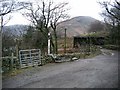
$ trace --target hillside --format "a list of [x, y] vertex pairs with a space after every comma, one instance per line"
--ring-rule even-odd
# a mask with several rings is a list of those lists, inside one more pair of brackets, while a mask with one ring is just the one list
[[[57, 27], [57, 33], [58, 37], [64, 37], [64, 30], [66, 27], [67, 31], [67, 37], [79, 36], [85, 34], [93, 32], [97, 32], [102, 31], [102, 29], [103, 27], [99, 24], [103, 22], [101, 22], [91, 17], [85, 16], [77, 16], [79, 17], [75, 17], [59, 23]], [[13, 25], [9, 26], [6, 26], [3, 28], [3, 32], [7, 32], [16, 36], [20, 36], [21, 34], [26, 33], [26, 29], [29, 27], [26, 25]], [[95, 24], [98, 23], [97, 25]], [[92, 25], [92, 30], [91, 28]]]
[[[67, 37], [77, 36], [81, 36], [79, 35], [84, 34], [92, 32], [92, 31], [93, 30], [89, 31], [91, 27], [92, 24], [98, 22], [100, 22], [101, 24], [101, 22], [91, 17], [85, 16], [77, 16], [79, 17], [75, 17], [71, 19], [61, 22], [57, 27], [57, 32], [58, 36], [59, 36], [63, 37], [64, 35], [64, 30], [66, 27], [67, 31]], [[98, 32], [97, 29], [96, 32]]]
[[8, 26], [4, 26], [3, 29], [3, 33], [7, 33], [15, 36], [19, 36], [24, 33], [27, 31], [25, 30], [29, 27], [26, 25], [12, 25]]

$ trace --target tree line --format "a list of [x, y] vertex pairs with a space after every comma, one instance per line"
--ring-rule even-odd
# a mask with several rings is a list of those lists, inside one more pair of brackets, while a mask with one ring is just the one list
[[101, 15], [103, 16], [105, 24], [106, 24], [106, 28], [108, 32], [109, 30], [109, 36], [107, 38], [107, 42], [108, 44], [119, 45], [120, 43], [119, 39], [120, 37], [120, 30], [119, 32], [120, 28], [120, 1], [116, 0], [113, 2], [107, 2], [109, 1], [100, 2], [100, 4], [104, 10], [102, 14]]

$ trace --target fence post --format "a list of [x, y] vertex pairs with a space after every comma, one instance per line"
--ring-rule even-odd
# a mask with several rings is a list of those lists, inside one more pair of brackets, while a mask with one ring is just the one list
[[[22, 66], [22, 61], [21, 61], [21, 51], [19, 51], [19, 55], [18, 58], [17, 58], [18, 60], [17, 61], [19, 60], [21, 62], [19, 63], [20, 65], [19, 65], [19, 69], [21, 69]], [[18, 58], [19, 58], [19, 59]]]
[[41, 51], [39, 49], [39, 64], [42, 64], [41, 55]]
[[10, 69], [12, 72], [13, 68], [13, 61], [14, 55], [13, 52], [11, 56], [10, 67], [11, 65]]

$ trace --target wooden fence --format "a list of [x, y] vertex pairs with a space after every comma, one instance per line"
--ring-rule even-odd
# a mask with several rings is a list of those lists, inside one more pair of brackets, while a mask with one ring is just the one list
[[15, 69], [19, 68], [19, 61], [17, 60], [17, 56], [16, 58], [13, 54], [13, 52], [11, 56], [2, 57], [2, 72], [7, 72], [12, 70]]

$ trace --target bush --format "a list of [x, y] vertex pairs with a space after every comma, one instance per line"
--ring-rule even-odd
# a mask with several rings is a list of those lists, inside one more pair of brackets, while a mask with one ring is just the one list
[[13, 67], [11, 64], [11, 58], [6, 58], [8, 57], [2, 59], [2, 71], [5, 73], [19, 68], [19, 63], [15, 57], [13, 60]]

